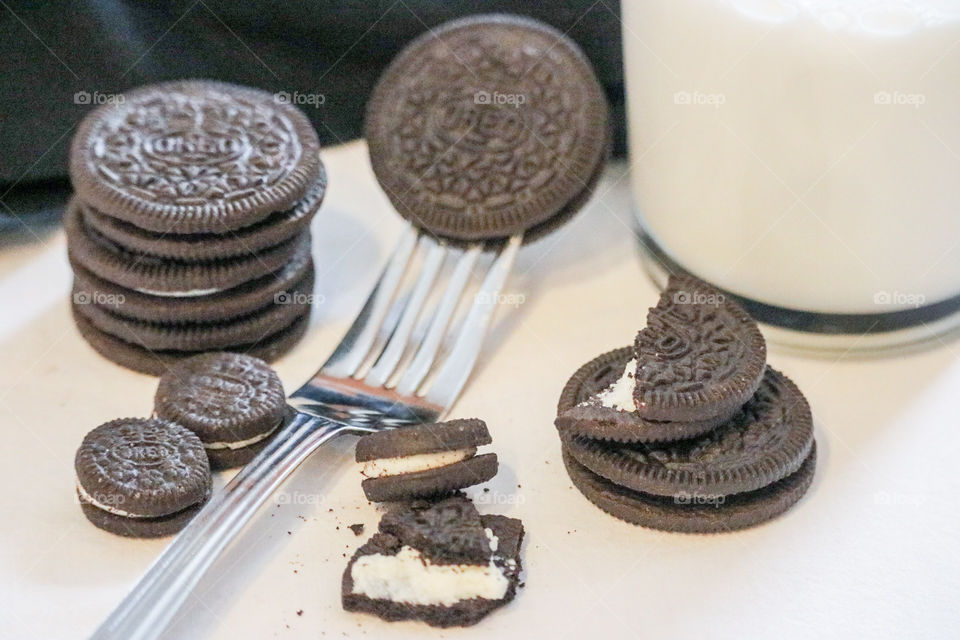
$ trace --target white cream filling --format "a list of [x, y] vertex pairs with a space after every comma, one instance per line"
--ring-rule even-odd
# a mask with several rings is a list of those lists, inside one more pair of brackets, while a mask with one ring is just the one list
[[128, 512], [117, 507], [98, 500], [88, 493], [77, 479], [75, 483], [78, 492], [83, 500], [100, 509], [119, 516], [134, 518], [139, 518], [148, 517]]
[[456, 463], [469, 458], [476, 454], [476, 447], [466, 448], [439, 452], [406, 456], [376, 459], [364, 462], [361, 472], [365, 478], [377, 478], [429, 470]]
[[[416, 549], [406, 545], [395, 555], [374, 554], [358, 558], [352, 567], [353, 592], [371, 598], [418, 605], [438, 605], [449, 606], [463, 600], [478, 598], [495, 600], [503, 598], [509, 586], [509, 581], [491, 557], [488, 565], [442, 565], [434, 564]], [[498, 545], [498, 539], [488, 527], [485, 532], [490, 540], [491, 551], [495, 551]]]
[[595, 396], [602, 406], [615, 409], [620, 411], [633, 412], [637, 410], [634, 398], [634, 391], [636, 387], [636, 380], [638, 360], [634, 357], [627, 364], [621, 377], [607, 388]]
[[171, 297], [175, 298], [184, 297], [194, 297], [214, 294], [222, 291], [222, 289], [216, 288], [187, 290], [181, 291], [160, 291], [143, 288], [136, 288], [135, 290], [142, 293], [163, 297]]
[[279, 422], [278, 425], [264, 433], [259, 434], [247, 439], [227, 442], [217, 442], [203, 443], [204, 447], [208, 449], [218, 450], [223, 449], [229, 449], [233, 450], [242, 448], [264, 440], [271, 436], [279, 426]]

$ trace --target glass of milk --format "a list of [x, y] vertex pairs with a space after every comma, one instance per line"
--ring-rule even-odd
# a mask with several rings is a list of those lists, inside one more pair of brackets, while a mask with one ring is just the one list
[[960, 0], [625, 0], [622, 4], [632, 181], [643, 237], [657, 275], [676, 269], [693, 273], [741, 299], [766, 326], [773, 339], [811, 347], [876, 348], [929, 338], [960, 323]]

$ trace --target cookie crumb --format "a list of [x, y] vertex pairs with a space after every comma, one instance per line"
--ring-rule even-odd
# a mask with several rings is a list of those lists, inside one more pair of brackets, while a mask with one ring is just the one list
[[352, 524], [347, 528], [350, 528], [356, 536], [361, 536], [364, 531], [365, 526], [361, 523], [355, 523], [357, 524]]

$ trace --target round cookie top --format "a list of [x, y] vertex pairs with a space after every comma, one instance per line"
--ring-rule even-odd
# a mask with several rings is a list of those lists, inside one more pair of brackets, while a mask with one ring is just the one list
[[180, 511], [205, 499], [209, 490], [210, 470], [205, 449], [197, 436], [184, 427], [162, 419], [123, 418], [100, 425], [86, 435], [75, 456], [75, 467], [79, 489], [97, 506], [119, 514], [137, 517], [160, 517]]
[[74, 187], [82, 199], [101, 211], [150, 231], [181, 233], [214, 232], [222, 233], [252, 224], [274, 212], [290, 208], [317, 179], [320, 170], [319, 141], [308, 119], [296, 108], [263, 91], [218, 82], [191, 80], [152, 85], [124, 94], [123, 101], [98, 107], [83, 120], [72, 142], [69, 171]]
[[688, 421], [708, 420], [719, 415], [730, 414], [747, 401], [757, 388], [764, 374], [766, 355], [765, 341], [756, 324], [746, 311], [724, 294], [696, 278], [685, 276], [672, 276], [657, 305], [649, 311], [646, 327], [639, 332], [635, 342], [638, 364], [634, 396], [638, 414], [651, 420]]
[[727, 495], [756, 490], [795, 472], [807, 457], [813, 445], [812, 417], [808, 403], [794, 383], [780, 373], [768, 367], [760, 387], [735, 416], [718, 428], [696, 438], [668, 443], [625, 444], [604, 442], [580, 436], [564, 437], [564, 444], [579, 463], [618, 485], [649, 494], [674, 497], [683, 492]]
[[276, 428], [282, 419], [286, 408], [285, 393], [276, 372], [265, 362], [253, 356], [237, 353], [215, 352], [190, 357], [171, 367], [161, 376], [155, 398], [155, 411], [158, 417], [173, 421], [190, 429], [205, 443], [234, 442], [264, 434]]
[[606, 155], [608, 118], [605, 96], [587, 59], [572, 40], [544, 24], [517, 16], [483, 15], [452, 21], [418, 38], [403, 50], [382, 75], [368, 103], [365, 131], [374, 172], [397, 211], [417, 225], [443, 237], [464, 240], [488, 240], [512, 235], [549, 220], [585, 189]]

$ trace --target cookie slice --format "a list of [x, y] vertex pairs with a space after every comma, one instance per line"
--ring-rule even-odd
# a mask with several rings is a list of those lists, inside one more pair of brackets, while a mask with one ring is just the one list
[[81, 315], [100, 330], [127, 342], [152, 350], [197, 351], [209, 351], [252, 342], [281, 328], [287, 326], [310, 310], [312, 282], [308, 281], [288, 292], [289, 298], [287, 302], [274, 303], [258, 311], [235, 318], [209, 323], [160, 323], [148, 320], [134, 320], [115, 313], [109, 307], [96, 304], [79, 304], [77, 300], [80, 294], [74, 289], [73, 309], [75, 313]]
[[294, 106], [277, 101], [271, 93], [219, 82], [190, 80], [150, 85], [124, 94], [124, 99], [95, 109], [81, 122], [71, 144], [69, 168], [70, 178], [79, 196], [98, 210], [147, 230], [164, 233], [222, 233], [254, 224], [273, 213], [291, 208], [317, 180], [320, 172], [319, 141], [310, 121]]
[[555, 424], [561, 435], [622, 442], [654, 442], [671, 441], [695, 437], [715, 428], [730, 418], [729, 414], [702, 421], [658, 421], [646, 419], [637, 413], [633, 393], [636, 382], [637, 361], [633, 347], [625, 347], [601, 355], [581, 367], [568, 381], [561, 394]]
[[731, 414], [752, 396], [763, 378], [766, 355], [765, 342], [754, 320], [737, 303], [704, 282], [689, 276], [672, 276], [656, 307], [649, 310], [646, 327], [639, 332], [635, 342], [636, 357], [638, 362], [634, 398], [637, 413], [648, 419], [671, 421], [704, 421]]
[[760, 388], [733, 418], [713, 431], [693, 439], [668, 443], [614, 443], [570, 435], [563, 437], [564, 447], [581, 464], [617, 485], [649, 494], [672, 497], [682, 494], [702, 493], [723, 496], [757, 490], [795, 472], [808, 456], [814, 442], [811, 412], [808, 403], [794, 383], [769, 366]]
[[180, 530], [208, 499], [212, 488], [209, 464], [202, 443], [191, 431], [177, 424], [161, 419], [124, 418], [103, 424], [86, 435], [75, 456], [76, 490], [84, 514], [96, 526], [116, 534], [135, 537], [155, 537], [169, 535]]
[[64, 215], [64, 223], [70, 260], [108, 281], [145, 293], [182, 297], [213, 294], [237, 286], [277, 271], [295, 258], [296, 254], [310, 251], [310, 235], [308, 230], [278, 245], [253, 254], [229, 259], [206, 261], [181, 261], [129, 252], [85, 226], [79, 211], [79, 201], [75, 199], [70, 202]]
[[[107, 359], [127, 368], [151, 375], [159, 376], [176, 363], [198, 354], [195, 352], [169, 351], [150, 351], [139, 345], [124, 341], [100, 330], [93, 325], [80, 314], [74, 312], [73, 317], [79, 331], [90, 346]], [[309, 312], [298, 317], [291, 325], [279, 329], [274, 333], [257, 338], [253, 338], [251, 342], [230, 346], [221, 350], [252, 355], [270, 362], [285, 354], [299, 342], [309, 325]]]
[[563, 460], [574, 486], [599, 508], [622, 520], [646, 527], [668, 531], [690, 533], [721, 533], [750, 527], [772, 519], [783, 513], [800, 500], [812, 484], [816, 463], [816, 449], [815, 444], [799, 469], [790, 475], [755, 491], [725, 496], [703, 493], [679, 493], [671, 498], [638, 492], [617, 485], [598, 475], [579, 463], [567, 449], [563, 448]]
[[[356, 551], [344, 573], [342, 583], [342, 601], [344, 610], [369, 613], [388, 621], [419, 620], [436, 627], [471, 626], [514, 598], [521, 570], [520, 549], [524, 532], [522, 522], [502, 516], [477, 516], [475, 508], [466, 498], [459, 497], [465, 504], [458, 511], [466, 520], [447, 519], [423, 513], [420, 518], [440, 524], [413, 538], [407, 537], [403, 531], [397, 534], [380, 531]], [[487, 541], [483, 560], [442, 563], [431, 561], [417, 545], [429, 546], [435, 551], [449, 546], [458, 547], [464, 534]], [[425, 504], [404, 509], [428, 511], [435, 507]], [[450, 504], [441, 507], [450, 515]]]
[[211, 323], [230, 320], [252, 314], [278, 302], [299, 300], [290, 293], [303, 291], [312, 292], [314, 284], [314, 265], [307, 246], [296, 252], [290, 262], [275, 272], [233, 288], [201, 296], [167, 296], [142, 293], [104, 280], [75, 262], [71, 262], [74, 277], [73, 286], [73, 304], [95, 304], [117, 315], [134, 320], [148, 319], [158, 323]]
[[363, 464], [362, 473], [365, 478], [361, 485], [369, 501], [380, 502], [441, 495], [484, 482], [495, 476], [498, 468], [497, 455], [492, 453], [476, 455], [477, 447], [490, 444], [492, 440], [484, 422], [477, 419], [466, 419], [402, 428], [370, 434], [361, 438], [356, 447], [356, 461]]
[[171, 234], [147, 231], [132, 224], [105, 214], [86, 204], [80, 204], [83, 221], [86, 226], [129, 252], [179, 260], [200, 261], [228, 258], [262, 251], [291, 239], [307, 228], [319, 208], [325, 194], [327, 184], [326, 175], [321, 166], [320, 176], [301, 199], [290, 209], [272, 214], [261, 222], [226, 233]]
[[245, 465], [263, 448], [282, 424], [287, 410], [284, 388], [275, 371], [264, 361], [250, 355], [220, 352], [193, 356], [170, 367], [160, 378], [154, 401], [154, 411], [157, 416], [188, 428], [200, 438], [214, 470]]
[[373, 170], [398, 213], [440, 237], [471, 241], [507, 237], [549, 221], [580, 195], [605, 159], [608, 141], [608, 114], [605, 95], [587, 59], [571, 40], [553, 28], [531, 19], [507, 15], [480, 15], [452, 21], [416, 39], [401, 52], [382, 75], [368, 102], [365, 129]]

